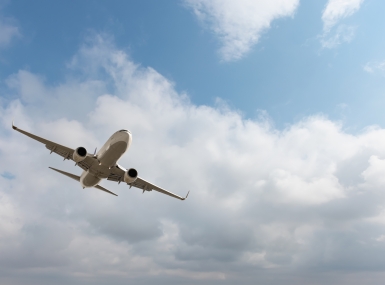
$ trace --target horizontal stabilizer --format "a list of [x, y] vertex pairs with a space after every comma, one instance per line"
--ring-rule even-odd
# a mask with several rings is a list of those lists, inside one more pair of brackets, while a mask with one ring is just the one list
[[118, 196], [118, 195], [111, 191], [110, 191], [103, 187], [99, 185], [97, 185], [94, 187], [100, 190], [104, 191], [113, 195]]
[[[53, 170], [69, 177], [75, 180], [80, 182], [80, 176], [77, 176], [73, 174], [56, 169], [52, 167], [48, 167]], [[110, 191], [99, 185], [96, 185], [95, 188], [116, 196], [118, 196], [118, 195]]]
[[80, 181], [80, 176], [77, 176], [73, 174], [65, 172], [61, 170], [56, 169], [52, 167], [48, 167], [53, 170], [69, 177], [77, 181]]

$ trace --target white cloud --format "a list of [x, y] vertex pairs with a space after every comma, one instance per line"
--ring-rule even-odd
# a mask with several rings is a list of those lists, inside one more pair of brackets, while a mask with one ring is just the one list
[[328, 31], [340, 20], [349, 16], [350, 16], [359, 10], [361, 5], [365, 0], [329, 0], [324, 11], [323, 10], [322, 18], [324, 25], [324, 31]]
[[383, 62], [370, 62], [366, 63], [364, 67], [363, 66], [364, 71], [368, 72], [369, 73], [384, 73], [385, 69], [385, 61], [381, 61]]
[[219, 37], [222, 45], [219, 52], [221, 57], [225, 61], [231, 61], [240, 59], [257, 43], [262, 33], [268, 29], [273, 20], [284, 17], [292, 16], [299, 4], [299, 0], [241, 0], [237, 1], [227, 0], [184, 0], [186, 4], [194, 10], [196, 16], [202, 21], [209, 26], [212, 31]]
[[379, 185], [380, 187], [385, 184], [385, 179], [383, 175], [383, 174], [385, 170], [385, 160], [380, 159], [376, 156], [371, 156], [369, 160], [369, 166], [362, 174], [367, 182], [375, 185]]
[[[383, 234], [382, 224], [373, 222], [383, 215], [385, 200], [383, 193], [385, 181], [380, 175], [385, 168], [385, 130], [373, 127], [355, 135], [346, 133], [341, 125], [321, 116], [308, 117], [282, 130], [274, 129], [268, 122], [244, 119], [238, 112], [222, 105], [214, 107], [193, 105], [185, 94], [177, 94], [173, 83], [151, 68], [141, 68], [103, 37], [96, 37], [92, 42], [83, 46], [75, 56], [63, 83], [53, 86], [44, 81], [44, 77], [23, 70], [9, 77], [7, 82], [16, 99], [0, 106], [0, 173], [9, 173], [0, 177], [0, 283], [10, 280], [21, 283], [26, 277], [32, 283], [44, 284], [47, 275], [73, 283], [142, 283], [179, 284], [183, 282], [212, 284], [213, 280], [244, 284], [262, 283], [280, 276], [289, 284], [306, 283], [307, 268], [318, 269], [323, 272], [343, 268], [345, 272], [385, 268], [385, 246], [375, 240]], [[182, 195], [191, 190], [189, 198], [183, 202], [158, 193], [146, 193], [107, 181], [102, 185], [120, 194], [114, 197], [93, 189], [83, 189], [74, 181], [49, 170], [50, 165], [77, 174], [81, 171], [47, 151], [43, 146], [10, 129], [11, 118], [16, 118], [17, 124], [37, 134], [73, 147], [81, 145], [92, 151], [95, 146], [100, 146], [116, 129], [129, 128], [133, 133], [133, 146], [120, 162], [124, 166], [137, 168], [140, 176]], [[328, 284], [341, 284], [341, 276], [329, 278]], [[352, 284], [351, 279], [344, 277], [345, 284]], [[295, 271], [296, 279], [290, 279]]]
[[339, 25], [336, 27], [337, 23], [343, 19], [352, 15], [359, 10], [361, 5], [365, 0], [329, 0], [324, 10], [322, 15], [323, 27], [323, 35], [320, 37], [322, 46], [325, 48], [334, 48], [341, 44], [345, 42], [349, 42], [353, 39], [355, 31], [354, 27], [343, 25]]
[[336, 47], [343, 43], [348, 43], [352, 41], [355, 35], [355, 28], [350, 26], [343, 25], [339, 25], [331, 34], [327, 33], [325, 33], [320, 37], [321, 41], [322, 47], [325, 48], [331, 49]]

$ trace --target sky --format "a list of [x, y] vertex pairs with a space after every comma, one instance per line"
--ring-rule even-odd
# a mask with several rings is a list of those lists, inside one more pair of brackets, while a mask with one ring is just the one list
[[[385, 96], [385, 39], [383, 35], [385, 2], [378, 0], [277, 0], [73, 1], [3, 1], [0, 7], [0, 284], [278, 284], [382, 284], [385, 276]], [[11, 120], [20, 128], [72, 148], [83, 146], [91, 153], [119, 129], [129, 129], [134, 136], [131, 147], [118, 163], [125, 167], [137, 169], [139, 176], [181, 196], [190, 191], [189, 199], [182, 201], [154, 192], [144, 193], [127, 185], [104, 181], [100, 184], [120, 196], [116, 197], [94, 189], [83, 189], [76, 182], [50, 170], [48, 165], [80, 176], [81, 169], [49, 152], [44, 146], [12, 130]]]

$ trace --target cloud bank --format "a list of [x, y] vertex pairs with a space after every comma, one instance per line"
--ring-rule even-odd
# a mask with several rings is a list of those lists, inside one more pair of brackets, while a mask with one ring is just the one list
[[[346, 133], [341, 125], [321, 115], [306, 117], [282, 130], [275, 129], [267, 121], [244, 119], [240, 113], [218, 102], [217, 106], [198, 106], [189, 101], [187, 94], [176, 93], [173, 83], [150, 67], [143, 67], [133, 62], [125, 52], [116, 48], [109, 38], [97, 36], [86, 43], [70, 61], [65, 79], [57, 85], [46, 84], [43, 76], [22, 70], [6, 79], [9, 100], [1, 100], [0, 123], [0, 283], [21, 284], [27, 280], [31, 284], [69, 284], [122, 284], [127, 282], [169, 284], [253, 284], [257, 283], [282, 284], [361, 284], [371, 270], [371, 284], [382, 284], [381, 271], [385, 270], [385, 195], [385, 129], [370, 127], [355, 135]], [[120, 162], [125, 167], [136, 167], [140, 176], [181, 195], [191, 190], [189, 198], [183, 202], [158, 193], [142, 193], [136, 189], [107, 182], [101, 184], [119, 194], [115, 197], [93, 189], [83, 189], [74, 181], [49, 170], [48, 165], [78, 174], [81, 170], [51, 154], [41, 145], [13, 131], [10, 126], [13, 117], [18, 126], [71, 147], [85, 146], [89, 151], [100, 145], [116, 130], [127, 127], [133, 134], [133, 145]]]
[[257, 1], [249, 0], [232, 1], [230, 0], [185, 0], [186, 5], [192, 9], [199, 20], [209, 27], [220, 40], [222, 46], [219, 51], [222, 60], [227, 61], [231, 61], [238, 60], [248, 53], [252, 47], [257, 43], [262, 33], [268, 29], [273, 20], [284, 17], [292, 16], [299, 4], [299, 0], [271, 0], [267, 1], [261, 0]]

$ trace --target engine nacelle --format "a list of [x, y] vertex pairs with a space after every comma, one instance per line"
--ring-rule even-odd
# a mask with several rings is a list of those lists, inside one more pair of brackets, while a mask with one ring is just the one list
[[79, 147], [74, 151], [73, 156], [73, 160], [77, 163], [82, 161], [86, 158], [87, 154], [87, 150], [83, 147]]
[[129, 184], [134, 183], [138, 176], [138, 172], [133, 168], [131, 168], [125, 172], [124, 177], [124, 181]]

